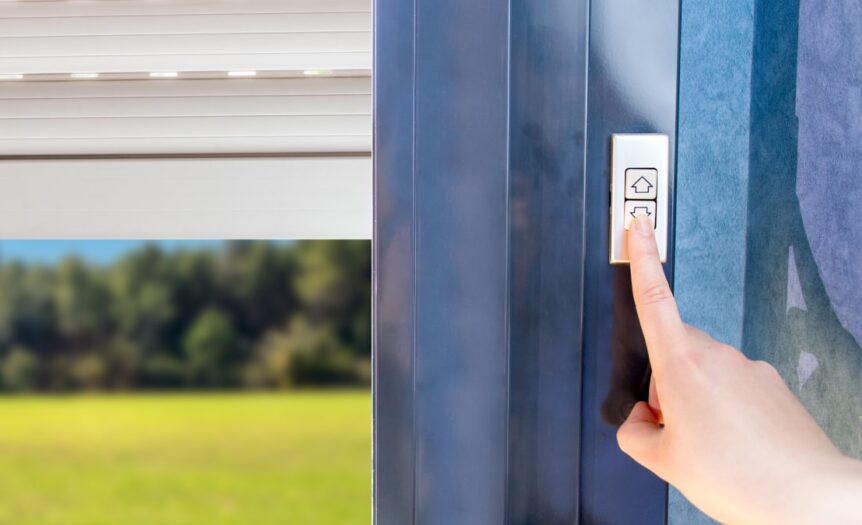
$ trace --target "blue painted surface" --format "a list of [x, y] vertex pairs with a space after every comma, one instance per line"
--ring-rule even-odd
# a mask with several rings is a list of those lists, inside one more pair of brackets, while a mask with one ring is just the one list
[[[414, 224], [414, 150], [413, 146], [414, 110], [414, 3], [400, 0], [375, 0], [374, 11], [374, 103], [376, 108], [387, 108], [374, 111], [374, 227], [372, 247], [373, 311], [373, 415], [374, 419], [373, 522], [379, 525], [401, 525], [413, 522], [416, 491], [415, 476], [414, 408], [415, 328], [416, 312], [414, 270], [416, 235]], [[401, 82], [391, 81], [379, 82], [382, 73], [403, 78]], [[398, 43], [390, 46], [380, 40], [384, 37]]]
[[682, 1], [681, 24], [679, 123], [677, 192], [676, 297], [686, 322], [702, 327], [724, 342], [739, 347], [742, 341], [743, 292], [746, 232], [751, 62], [754, 0], [727, 2]]
[[[862, 125], [862, 5], [851, 0], [817, 1], [753, 0], [727, 3], [683, 1], [681, 50], [676, 292], [685, 319], [740, 347], [751, 357], [771, 361], [842, 450], [862, 458], [862, 352], [858, 343], [862, 326], [862, 274], [855, 251], [862, 242], [862, 228], [854, 213], [862, 193]], [[672, 490], [670, 518], [672, 525], [709, 522]]]
[[[862, 326], [862, 314], [856, 301], [862, 296], [862, 278], [857, 251], [862, 239], [862, 227], [857, 218], [858, 196], [862, 196], [862, 148], [858, 139], [862, 138], [862, 78], [858, 77], [862, 60], [862, 19], [858, 2], [840, 0], [826, 3], [759, 1], [756, 21], [752, 91], [748, 250], [745, 293], [746, 309], [743, 347], [747, 354], [772, 361], [836, 444], [847, 453], [862, 459], [862, 351], [857, 334]], [[800, 286], [797, 297], [792, 296], [794, 279]]]
[[[751, 62], [754, 26], [754, 0], [742, 0], [730, 2], [708, 2], [683, 0], [681, 18], [679, 92], [679, 131], [678, 146], [675, 292], [681, 313], [686, 322], [703, 328], [720, 340], [737, 347], [742, 345], [746, 245]], [[674, 525], [693, 525], [713, 522], [695, 508], [675, 489], [671, 488], [669, 496], [669, 524]]]
[[508, 321], [507, 317], [508, 239], [508, 5], [504, 2], [462, 2], [458, 0], [416, 1], [414, 165], [415, 291], [415, 410], [416, 482], [415, 523], [503, 523], [505, 514], [508, 382]]
[[509, 198], [508, 135], [508, 4], [446, 0], [406, 2], [380, 0], [376, 3], [375, 156], [375, 477], [375, 513], [378, 524], [504, 523], [507, 463]]
[[[629, 268], [608, 265], [608, 241], [609, 137], [614, 133], [660, 132], [670, 135], [672, 159], [675, 154], [677, 63], [679, 4], [676, 0], [647, 1], [637, 0], [620, 0], [612, 2], [592, 2], [588, 117], [586, 250], [584, 313], [583, 413], [581, 435], [581, 524], [664, 523], [667, 509], [667, 486], [619, 450], [616, 439], [616, 429], [638, 398], [643, 398], [648, 385], [646, 350], [632, 304]], [[672, 175], [670, 189], [672, 196], [674, 188]]]
[[579, 483], [581, 404], [581, 322], [584, 248], [583, 225], [586, 122], [586, 85], [589, 0], [535, 2], [531, 0], [518, 0], [511, 2], [510, 131], [510, 265], [509, 448], [507, 514], [508, 523], [576, 524], [579, 513]]
[[862, 268], [854, 254], [862, 244], [862, 227], [857, 227], [862, 191], [859, 176], [862, 165], [862, 13], [862, 3], [850, 0], [824, 2], [801, 0], [796, 103], [796, 112], [799, 122], [796, 191], [806, 236], [809, 240], [812, 256], [839, 322], [858, 343], [862, 342], [862, 316], [858, 312], [862, 301]]

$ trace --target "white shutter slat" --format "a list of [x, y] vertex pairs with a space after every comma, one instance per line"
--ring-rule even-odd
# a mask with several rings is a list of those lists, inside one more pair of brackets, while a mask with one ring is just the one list
[[132, 239], [213, 238], [217, 239], [370, 238], [372, 217], [371, 158], [253, 158], [249, 159], [147, 159], [0, 161], [0, 237], [6, 239], [117, 238]]
[[188, 34], [228, 34], [259, 33], [371, 31], [371, 18], [367, 12], [357, 13], [269, 13], [265, 16], [250, 13], [228, 14], [206, 14], [206, 23], [202, 24], [201, 15], [117, 16], [55, 16], [40, 18], [9, 18], [6, 5], [0, 5], [0, 37], [41, 37]]
[[371, 121], [369, 116], [346, 115], [338, 116], [324, 115], [320, 116], [266, 116], [218, 117], [198, 116], [191, 118], [185, 116], [165, 117], [106, 118], [98, 117], [79, 119], [56, 118], [52, 119], [0, 119], [0, 139], [62, 138], [74, 133], [77, 138], [160, 138], [208, 137], [212, 138], [233, 137], [285, 137], [355, 135], [366, 135], [371, 128]]
[[116, 118], [169, 117], [290, 116], [304, 115], [308, 116], [327, 115], [337, 116], [370, 115], [371, 101], [367, 95], [309, 95], [305, 96], [269, 96], [247, 97], [240, 96], [176, 97], [163, 97], [87, 98], [75, 100], [63, 99], [0, 99], [0, 134], [3, 126], [15, 126], [14, 119], [39, 119], [107, 117]]
[[354, 53], [371, 52], [371, 40], [368, 32], [298, 32], [292, 33], [240, 34], [217, 35], [205, 34], [184, 34], [89, 36], [0, 38], [0, 56], [4, 62], [11, 58], [59, 57], [70, 60], [88, 57], [127, 55], [133, 57], [172, 55], [224, 55], [253, 54], [276, 55], [299, 54]]
[[371, 95], [371, 79], [359, 77], [331, 77], [326, 78], [271, 79], [267, 78], [216, 80], [160, 80], [154, 81], [121, 80], [108, 82], [80, 80], [70, 82], [0, 82], [0, 99], [66, 99], [70, 100], [86, 98], [108, 99], [133, 97], [138, 98], [181, 97], [216, 97], [239, 96], [245, 97], [327, 95]]
[[183, 154], [208, 155], [233, 154], [286, 154], [296, 153], [307, 154], [360, 153], [370, 151], [372, 139], [370, 133], [366, 135], [342, 135], [275, 137], [172, 137], [165, 136], [130, 138], [44, 138], [37, 141], [16, 139], [0, 140], [0, 156], [61, 156], [118, 154], [128, 156], [162, 154], [176, 155]]
[[309, 69], [342, 70], [356, 71], [368, 75], [371, 68], [371, 55], [367, 52], [332, 53], [250, 54], [201, 55], [183, 55], [135, 56], [133, 61], [130, 57], [119, 58], [110, 56], [77, 57], [73, 59], [61, 57], [42, 57], [4, 58], [0, 59], [0, 71], [7, 73], [25, 74], [86, 73], [120, 73], [162, 71], [211, 72], [245, 70], [300, 71]]
[[371, 3], [352, 0], [186, 0], [170, 2], [163, 1], [121, 0], [87, 0], [23, 2], [19, 0], [0, 0], [0, 5], [3, 9], [3, 17], [14, 18], [55, 17], [147, 15], [198, 15], [202, 13], [215, 14], [258, 14], [363, 12], [370, 13]]

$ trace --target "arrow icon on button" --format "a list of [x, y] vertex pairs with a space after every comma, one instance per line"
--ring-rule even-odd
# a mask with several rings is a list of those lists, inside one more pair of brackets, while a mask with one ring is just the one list
[[638, 206], [633, 208], [630, 214], [632, 217], [636, 217], [639, 215], [643, 215], [648, 217], [652, 215], [650, 212], [648, 207], [644, 206]]
[[634, 182], [631, 186], [634, 190], [634, 192], [640, 194], [645, 193], [649, 193], [653, 186], [645, 177], [641, 176], [638, 180]]

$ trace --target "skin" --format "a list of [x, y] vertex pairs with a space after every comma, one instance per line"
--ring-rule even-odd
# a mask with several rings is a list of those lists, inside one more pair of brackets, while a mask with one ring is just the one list
[[747, 359], [741, 352], [682, 322], [660, 263], [651, 220], [636, 220], [627, 236], [634, 297], [654, 373], [648, 402], [638, 402], [616, 436], [623, 452], [680, 490], [689, 500], [714, 519], [724, 523], [744, 525], [862, 524], [862, 463], [846, 457], [839, 452], [770, 364]]

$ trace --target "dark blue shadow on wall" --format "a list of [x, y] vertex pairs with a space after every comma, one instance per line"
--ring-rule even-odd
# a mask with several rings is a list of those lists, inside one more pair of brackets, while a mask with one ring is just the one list
[[[801, 191], [819, 191], [808, 187], [799, 190], [797, 168], [800, 164], [800, 122], [798, 118], [797, 81], [799, 69], [805, 66], [807, 46], [822, 45], [823, 34], [800, 42], [800, 6], [800, 0], [763, 0], [756, 3], [751, 95], [750, 166], [743, 347], [750, 357], [767, 360], [777, 367], [785, 379], [840, 448], [858, 457], [862, 456], [862, 389], [858, 386], [862, 373], [862, 350], [854, 337], [842, 324], [826, 286], [812, 245], [823, 246], [835, 236], [853, 235], [860, 223], [846, 225], [845, 229], [818, 228], [800, 203]], [[834, 122], [806, 121], [806, 125], [825, 131]], [[848, 274], [836, 276], [847, 286], [862, 286]], [[805, 10], [805, 16], [819, 17], [826, 9]], [[825, 164], [835, 151], [818, 152]], [[862, 181], [858, 180], [848, 191], [862, 191]], [[804, 97], [824, 96], [816, 91], [804, 91]], [[844, 104], [849, 100], [824, 100], [825, 104]], [[824, 173], [823, 186], [830, 184], [831, 173]], [[846, 257], [847, 253], [829, 253], [828, 257]], [[813, 213], [832, 213], [834, 209], [819, 209]], [[856, 21], [854, 31], [862, 31], [862, 23]]]

